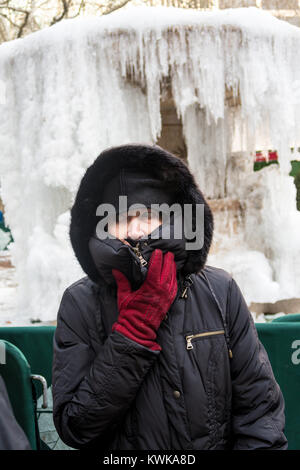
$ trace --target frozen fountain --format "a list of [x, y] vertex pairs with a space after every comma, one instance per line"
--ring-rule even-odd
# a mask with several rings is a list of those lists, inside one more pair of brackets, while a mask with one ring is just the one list
[[[188, 162], [203, 192], [215, 210], [216, 228], [214, 241], [208, 263], [229, 270], [239, 284], [248, 302], [272, 302], [284, 298], [300, 297], [300, 213], [296, 209], [294, 184], [290, 175], [290, 147], [299, 147], [300, 133], [300, 29], [255, 8], [204, 12], [158, 7], [137, 7], [103, 16], [65, 20], [51, 27], [0, 46], [0, 81], [3, 92], [0, 104], [1, 196], [5, 205], [6, 219], [16, 240], [9, 245], [18, 285], [17, 309], [21, 317], [54, 321], [63, 291], [71, 283], [84, 275], [73, 254], [68, 237], [69, 212], [80, 180], [86, 169], [105, 147], [131, 142], [157, 142], [162, 129], [161, 104], [165, 83], [169, 84], [186, 145]], [[256, 149], [277, 148], [280, 165], [271, 165], [258, 172], [253, 172], [253, 154]]]

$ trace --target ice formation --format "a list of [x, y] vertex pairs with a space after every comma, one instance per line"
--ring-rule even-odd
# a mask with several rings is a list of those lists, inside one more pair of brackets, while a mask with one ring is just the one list
[[[300, 213], [295, 210], [293, 180], [288, 175], [291, 146], [299, 147], [300, 101], [300, 29], [253, 8], [205, 12], [159, 7], [139, 7], [119, 11], [106, 16], [65, 20], [49, 28], [0, 46], [0, 71], [1, 99], [0, 103], [1, 193], [6, 208], [6, 220], [12, 231], [15, 242], [10, 245], [18, 283], [18, 307], [21, 315], [44, 320], [54, 320], [63, 290], [83, 274], [72, 252], [68, 237], [69, 211], [80, 180], [85, 170], [103, 149], [109, 146], [130, 142], [156, 142], [161, 130], [160, 98], [166, 78], [170, 79], [172, 92], [178, 115], [182, 120], [190, 167], [205, 195], [211, 199], [241, 195], [247, 203], [246, 182], [263, 176], [248, 173], [241, 177], [239, 185], [226, 183], [228, 157], [233, 152], [250, 152], [256, 149], [277, 148], [281, 168], [261, 170], [265, 178], [258, 190], [263, 201], [261, 212], [249, 207], [240, 240], [241, 252], [236, 251], [236, 244], [229, 238], [224, 253], [211, 258], [216, 265], [228, 267], [233, 275], [237, 274], [242, 290], [247, 293], [247, 300], [272, 301], [283, 296], [300, 296], [300, 287], [296, 275], [300, 259], [299, 246]], [[233, 108], [226, 105], [226, 89], [231, 91], [241, 104]]]
[[281, 299], [286, 299], [300, 296], [300, 212], [295, 209], [296, 189], [292, 178], [284, 173], [275, 165], [270, 165], [257, 172], [253, 172], [253, 159], [245, 154], [242, 169], [235, 168], [231, 171], [227, 169], [228, 182], [227, 195], [230, 200], [238, 199], [242, 207], [241, 211], [236, 211], [237, 216], [236, 227], [232, 226], [232, 212], [226, 216], [226, 211], [215, 215], [216, 224], [215, 239], [218, 245], [216, 253], [209, 255], [208, 260], [209, 264], [221, 267], [232, 273], [242, 290], [247, 302], [275, 302]]

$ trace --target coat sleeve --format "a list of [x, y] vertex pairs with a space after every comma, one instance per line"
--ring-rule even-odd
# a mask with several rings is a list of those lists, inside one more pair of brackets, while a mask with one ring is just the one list
[[95, 447], [106, 450], [126, 412], [134, 399], [147, 373], [159, 355], [161, 351], [153, 351], [129, 339], [117, 332], [112, 332], [101, 346], [97, 355], [90, 345], [90, 335], [83, 314], [72, 295], [67, 288], [62, 298], [57, 317], [57, 326], [54, 337], [53, 344], [52, 386], [53, 402], [53, 420], [58, 433], [62, 440], [72, 448], [79, 449]]
[[255, 326], [254, 321], [239, 287], [234, 279], [231, 279], [229, 295], [229, 315], [228, 322], [231, 348], [233, 355], [231, 362], [232, 388], [232, 420], [233, 448], [237, 450], [258, 449], [287, 449], [287, 440], [284, 434], [285, 421], [283, 396], [279, 386], [275, 379], [267, 353], [259, 339]]

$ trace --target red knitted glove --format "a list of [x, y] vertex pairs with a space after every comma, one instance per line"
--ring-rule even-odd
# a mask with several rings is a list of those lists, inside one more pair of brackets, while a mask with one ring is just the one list
[[156, 337], [156, 332], [175, 298], [177, 291], [176, 266], [173, 252], [167, 252], [164, 256], [160, 249], [155, 249], [149, 261], [149, 266], [146, 278], [143, 284], [138, 290], [132, 291], [131, 286], [127, 278], [119, 271], [113, 268], [112, 272], [116, 280], [118, 287], [118, 303], [119, 313], [118, 320], [112, 325], [112, 331], [117, 331], [129, 338], [153, 350], [162, 350], [161, 346], [154, 341]]

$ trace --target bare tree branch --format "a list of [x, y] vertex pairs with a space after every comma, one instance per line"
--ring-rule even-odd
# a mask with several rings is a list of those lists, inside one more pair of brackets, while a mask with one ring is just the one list
[[110, 2], [109, 6], [108, 6], [107, 10], [102, 13], [104, 15], [111, 13], [123, 7], [132, 0], [123, 0], [122, 2], [116, 5], [112, 5], [116, 2]]
[[13, 22], [13, 21], [9, 16], [4, 13], [0, 13], [0, 17], [2, 17], [6, 19], [11, 25], [17, 28], [19, 28], [19, 25]]
[[69, 17], [69, 19], [72, 19], [79, 16], [83, 8], [84, 8], [85, 2], [84, 0], [81, 0], [81, 2], [79, 6], [79, 8], [77, 12], [77, 13], [72, 16]]
[[30, 13], [31, 12], [26, 12], [24, 16], [23, 22], [22, 23], [19, 28], [19, 33], [18, 31], [17, 37], [20, 38], [22, 36], [24, 28], [25, 28], [28, 22], [29, 17]]
[[13, 7], [9, 5], [0, 5], [0, 8], [4, 9], [8, 9], [8, 10], [20, 13], [25, 13], [23, 14], [29, 13], [28, 11], [21, 8]]
[[65, 0], [61, 0], [63, 8], [62, 12], [59, 16], [53, 17], [52, 22], [51, 20], [50, 26], [60, 21], [65, 17], [67, 16], [69, 10], [70, 2], [68, 2]]

